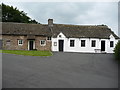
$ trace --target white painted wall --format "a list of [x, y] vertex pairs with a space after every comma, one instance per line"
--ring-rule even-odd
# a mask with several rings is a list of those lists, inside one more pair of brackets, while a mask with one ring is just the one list
[[[116, 44], [118, 41], [119, 40], [115, 40], [115, 39], [111, 34], [110, 39], [104, 39], [90, 38], [66, 38], [64, 34], [62, 33], [61, 33], [56, 37], [58, 38], [52, 38], [52, 51], [59, 51], [59, 42], [57, 41], [62, 40], [64, 40], [64, 52], [82, 52], [91, 53], [95, 53], [95, 49], [101, 49], [101, 41], [104, 40], [105, 42], [105, 52], [109, 53], [113, 53], [114, 48]], [[74, 47], [70, 47], [70, 40], [75, 40], [75, 46]], [[85, 43], [86, 46], [85, 47], [81, 47], [81, 40], [86, 40], [86, 45]], [[92, 40], [96, 40], [96, 47], [91, 47], [91, 44]], [[111, 48], [110, 45], [110, 41], [114, 41], [114, 47]], [[54, 46], [54, 42], [58, 43], [57, 44], [57, 46]], [[61, 35], [61, 37], [58, 36]]]
[[[107, 50], [108, 53], [113, 53], [113, 51], [118, 41], [118, 40], [115, 39], [113, 35], [110, 35], [110, 39], [108, 40], [107, 41], [107, 46], [106, 44]], [[110, 41], [114, 41], [114, 47], [110, 47]]]

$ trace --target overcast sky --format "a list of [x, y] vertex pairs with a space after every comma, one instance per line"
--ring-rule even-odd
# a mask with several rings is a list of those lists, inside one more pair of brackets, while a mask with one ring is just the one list
[[27, 13], [27, 15], [31, 17], [31, 18], [36, 20], [37, 21], [42, 24], [47, 24], [47, 20], [50, 18], [52, 18], [54, 21], [54, 23], [61, 24], [69, 24], [86, 25], [99, 25], [103, 24], [108, 25], [108, 27], [112, 29], [117, 35], [118, 33], [118, 3], [116, 2], [4, 2], [5, 4], [10, 5], [11, 5], [18, 8], [20, 10], [22, 10]]

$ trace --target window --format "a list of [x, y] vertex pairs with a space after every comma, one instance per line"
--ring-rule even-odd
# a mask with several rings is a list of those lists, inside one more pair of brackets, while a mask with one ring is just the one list
[[70, 47], [74, 47], [74, 40], [70, 40]]
[[54, 46], [57, 46], [57, 42], [54, 42]]
[[47, 41], [48, 39], [50, 42], [51, 38], [52, 37], [47, 37]]
[[10, 40], [7, 40], [6, 43], [6, 45], [10, 45]]
[[23, 45], [23, 40], [18, 40], [18, 45]]
[[45, 46], [46, 45], [46, 41], [45, 40], [41, 40], [40, 43], [41, 46]]
[[59, 37], [62, 37], [60, 34]]
[[112, 41], [110, 41], [110, 47], [114, 47], [114, 42]]
[[91, 46], [94, 47], [96, 46], [96, 41], [94, 40], [92, 40]]
[[81, 40], [81, 47], [85, 47], [85, 40]]

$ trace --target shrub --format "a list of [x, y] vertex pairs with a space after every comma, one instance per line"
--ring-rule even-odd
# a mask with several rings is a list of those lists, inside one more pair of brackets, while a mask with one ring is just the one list
[[116, 60], [119, 60], [120, 62], [120, 42], [119, 40], [114, 49], [115, 54], [114, 52]]

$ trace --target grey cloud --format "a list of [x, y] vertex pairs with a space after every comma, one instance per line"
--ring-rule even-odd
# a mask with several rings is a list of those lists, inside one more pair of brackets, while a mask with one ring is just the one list
[[[47, 23], [47, 19], [49, 18], [53, 18], [55, 23], [75, 24], [96, 24], [94, 25], [101, 24], [105, 24], [107, 25], [114, 30], [115, 33], [117, 33], [118, 21], [117, 7], [117, 3], [113, 2], [81, 2], [69, 2], [71, 3], [65, 2], [23, 2], [19, 3], [11, 2], [11, 5], [16, 6], [21, 9], [28, 13], [28, 15], [34, 19], [35, 19], [41, 23]], [[9, 2], [8, 4], [10, 4]]]

